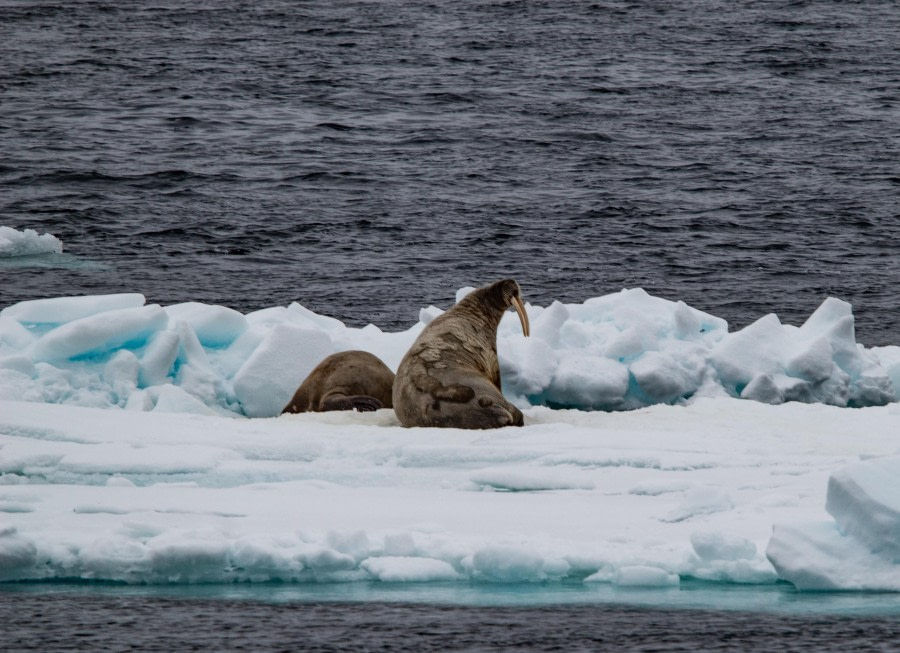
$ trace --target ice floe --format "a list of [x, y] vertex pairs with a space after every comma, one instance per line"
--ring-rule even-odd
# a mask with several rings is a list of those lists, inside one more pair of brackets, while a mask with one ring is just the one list
[[505, 392], [525, 413], [526, 427], [485, 432], [402, 428], [391, 410], [276, 416], [308, 371], [330, 352], [351, 349], [369, 350], [395, 369], [407, 347], [440, 309], [425, 307], [409, 330], [388, 334], [372, 324], [359, 330], [295, 304], [248, 313], [197, 303], [157, 306], [135, 293], [32, 300], [0, 310], [0, 580], [78, 579], [148, 583], [359, 581], [517, 583], [588, 582], [628, 588], [675, 588], [685, 577], [725, 583], [770, 584], [782, 578], [802, 589], [900, 590], [900, 406], [900, 346], [868, 348], [855, 341], [851, 307], [830, 298], [801, 326], [783, 325], [774, 314], [732, 333], [721, 319], [634, 288], [576, 304], [528, 305], [533, 337], [524, 338], [512, 313], [501, 324], [497, 341]]

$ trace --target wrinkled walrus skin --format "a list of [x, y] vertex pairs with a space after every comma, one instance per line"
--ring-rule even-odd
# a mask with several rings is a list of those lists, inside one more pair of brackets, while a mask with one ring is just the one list
[[515, 306], [519, 312], [524, 333], [528, 336], [528, 323], [521, 300], [519, 285], [510, 278], [475, 290], [446, 312], [428, 324], [401, 361], [395, 380], [393, 392], [393, 405], [398, 418], [404, 426], [443, 427], [482, 429], [523, 425], [523, 413], [502, 396], [500, 373], [496, 350], [496, 330], [507, 308]]
[[379, 358], [368, 352], [354, 350], [332, 354], [319, 363], [301, 384], [281, 413], [319, 412], [345, 410], [370, 411], [392, 407], [392, 390], [394, 374]]

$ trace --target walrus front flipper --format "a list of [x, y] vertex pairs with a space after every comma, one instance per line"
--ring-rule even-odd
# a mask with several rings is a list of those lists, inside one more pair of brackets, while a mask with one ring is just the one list
[[347, 395], [332, 395], [322, 399], [318, 409], [319, 412], [332, 411], [356, 410], [360, 412], [371, 412], [383, 408], [383, 403], [374, 397], [363, 395], [345, 396]]

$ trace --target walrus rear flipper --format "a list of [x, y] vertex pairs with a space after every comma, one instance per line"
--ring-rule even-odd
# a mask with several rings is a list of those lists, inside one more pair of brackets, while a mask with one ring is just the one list
[[321, 401], [319, 407], [319, 412], [330, 411], [356, 410], [360, 412], [371, 412], [383, 408], [382, 402], [372, 396], [360, 395], [349, 396], [343, 395], [330, 395]]

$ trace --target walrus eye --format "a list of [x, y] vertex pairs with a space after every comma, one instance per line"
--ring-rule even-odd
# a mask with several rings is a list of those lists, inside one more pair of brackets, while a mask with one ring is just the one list
[[512, 298], [514, 305], [519, 317], [524, 335], [527, 337], [530, 335], [530, 327], [528, 317], [523, 303], [521, 299], [518, 295], [514, 295]]

